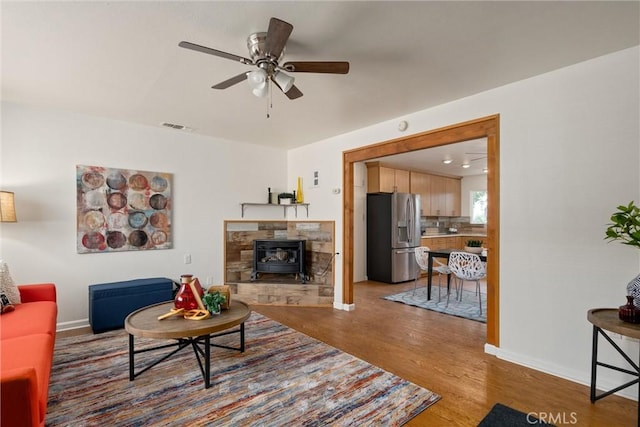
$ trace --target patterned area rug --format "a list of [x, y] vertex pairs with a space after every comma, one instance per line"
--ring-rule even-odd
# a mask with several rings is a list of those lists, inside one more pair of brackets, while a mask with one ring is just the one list
[[[339, 350], [280, 324], [255, 312], [246, 323], [246, 353], [212, 347], [211, 351], [212, 387], [204, 390], [203, 379], [192, 350], [188, 348], [137, 377], [131, 383], [128, 378], [128, 336], [124, 330], [57, 339], [49, 395], [47, 426], [223, 426], [231, 425], [254, 426], [305, 426], [402, 425], [437, 401], [440, 396]], [[214, 339], [216, 343], [238, 347], [239, 335], [233, 334]], [[162, 340], [136, 339], [136, 349], [158, 345]], [[149, 352], [136, 355], [136, 367], [157, 357]]]
[[451, 294], [448, 306], [447, 306], [445, 293], [443, 289], [441, 302], [438, 302], [438, 291], [437, 286], [432, 286], [432, 300], [427, 300], [427, 288], [423, 286], [417, 288], [414, 295], [413, 289], [403, 292], [382, 297], [385, 299], [423, 308], [434, 311], [446, 314], [465, 318], [484, 323], [486, 323], [486, 305], [487, 303], [486, 294], [481, 294], [482, 300], [482, 314], [479, 313], [479, 308], [478, 297], [474, 291], [463, 290], [461, 301], [457, 301], [455, 297], [455, 291]]

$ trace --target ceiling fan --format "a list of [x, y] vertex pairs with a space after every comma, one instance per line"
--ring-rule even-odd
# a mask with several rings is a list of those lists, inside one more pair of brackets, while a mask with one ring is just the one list
[[298, 72], [342, 74], [347, 74], [349, 70], [349, 62], [339, 61], [298, 61], [286, 62], [280, 66], [279, 61], [283, 58], [286, 44], [293, 29], [292, 25], [279, 19], [271, 17], [267, 33], [260, 32], [249, 35], [247, 45], [251, 59], [185, 41], [180, 41], [179, 46], [185, 48], [239, 62], [248, 65], [255, 65], [259, 69], [249, 72], [244, 72], [212, 86], [213, 89], [225, 89], [243, 81], [248, 80], [255, 96], [265, 97], [269, 90], [269, 82], [272, 82], [291, 100], [301, 97], [302, 93], [294, 84], [294, 78], [284, 73], [284, 71], [293, 73]]

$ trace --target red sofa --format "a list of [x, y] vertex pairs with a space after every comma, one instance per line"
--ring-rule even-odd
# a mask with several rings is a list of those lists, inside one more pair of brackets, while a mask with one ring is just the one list
[[56, 331], [57, 314], [56, 289], [53, 283], [17, 286], [20, 292], [21, 304], [16, 304], [14, 311], [0, 315], [0, 426], [5, 427], [44, 426], [47, 406], [49, 380], [52, 365]]

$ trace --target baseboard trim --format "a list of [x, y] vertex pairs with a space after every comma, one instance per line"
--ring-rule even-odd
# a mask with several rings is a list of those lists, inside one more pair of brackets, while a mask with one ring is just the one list
[[484, 349], [485, 353], [495, 356], [496, 356], [499, 350], [499, 348], [491, 344], [486, 343], [484, 346]]
[[333, 308], [345, 311], [351, 311], [355, 310], [355, 304], [345, 304], [338, 302], [334, 302]]
[[[496, 348], [497, 351], [495, 355], [499, 358], [510, 362], [554, 376], [589, 387], [591, 382], [590, 373], [575, 370], [567, 369], [558, 365], [552, 364], [517, 353], [502, 349]], [[602, 368], [599, 368], [598, 373], [597, 387], [599, 391], [606, 390], [610, 390], [616, 387], [620, 386], [620, 382], [616, 382], [608, 378], [603, 378], [602, 372]], [[614, 394], [635, 401], [639, 400], [637, 394], [631, 392], [632, 388], [620, 391]]]
[[86, 319], [82, 319], [75, 321], [63, 322], [57, 323], [56, 328], [56, 332], [60, 332], [90, 327], [89, 321], [87, 317]]

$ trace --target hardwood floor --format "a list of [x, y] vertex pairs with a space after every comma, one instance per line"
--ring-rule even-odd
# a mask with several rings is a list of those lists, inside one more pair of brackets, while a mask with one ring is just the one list
[[442, 399], [413, 419], [408, 426], [476, 426], [494, 404], [499, 402], [559, 425], [598, 426], [636, 426], [637, 402], [618, 396], [610, 396], [592, 404], [590, 400], [588, 387], [501, 360], [484, 352], [486, 329], [485, 324], [441, 314], [381, 299], [382, 296], [412, 288], [413, 282], [391, 285], [374, 282], [362, 282], [354, 285], [356, 310], [349, 312], [329, 308], [260, 306], [253, 306], [254, 310], [286, 325], [318, 339], [441, 395]]

